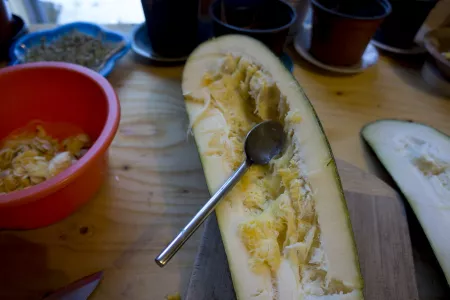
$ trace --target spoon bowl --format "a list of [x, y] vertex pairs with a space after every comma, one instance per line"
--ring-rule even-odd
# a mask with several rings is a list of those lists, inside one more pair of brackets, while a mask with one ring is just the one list
[[271, 159], [280, 154], [282, 151], [285, 140], [285, 136], [282, 124], [278, 122], [269, 120], [260, 123], [252, 128], [247, 135], [245, 142], [245, 151], [247, 159], [255, 164], [264, 165], [269, 163]]

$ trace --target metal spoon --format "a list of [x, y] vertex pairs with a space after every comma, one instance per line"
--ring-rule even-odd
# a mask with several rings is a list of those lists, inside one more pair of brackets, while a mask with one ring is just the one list
[[282, 124], [274, 121], [264, 121], [251, 129], [246, 137], [244, 149], [245, 148], [246, 159], [225, 183], [218, 190], [176, 237], [173, 241], [169, 243], [163, 251], [156, 257], [155, 261], [160, 267], [164, 267], [183, 245], [213, 211], [222, 198], [225, 196], [238, 181], [252, 164], [264, 165], [269, 163], [273, 158], [282, 152], [283, 147], [285, 140], [285, 136]]

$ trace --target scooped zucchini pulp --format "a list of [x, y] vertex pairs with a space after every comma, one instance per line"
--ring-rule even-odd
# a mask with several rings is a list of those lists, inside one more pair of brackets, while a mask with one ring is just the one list
[[267, 166], [253, 166], [219, 205], [216, 210], [218, 221], [238, 299], [269, 299], [273, 300], [308, 299], [362, 299], [362, 281], [347, 209], [336, 167], [326, 138], [313, 108], [296, 81], [275, 56], [263, 45], [257, 41], [243, 36], [229, 35], [209, 41], [199, 46], [190, 56], [184, 70], [182, 87], [191, 128], [197, 144], [210, 192], [215, 192], [244, 159], [243, 144], [246, 134], [255, 124], [268, 119], [281, 121], [284, 126], [288, 141], [282, 155], [274, 160]]
[[450, 284], [450, 153], [450, 137], [435, 129], [422, 124], [397, 120], [381, 120], [368, 124], [362, 131], [362, 135], [374, 151], [379, 159], [395, 181], [408, 201], [425, 232], [449, 284]]

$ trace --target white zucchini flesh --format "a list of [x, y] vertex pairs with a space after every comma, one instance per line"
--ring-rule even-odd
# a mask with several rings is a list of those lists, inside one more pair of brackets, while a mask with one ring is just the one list
[[418, 219], [432, 247], [449, 284], [450, 284], [450, 137], [435, 129], [425, 125], [408, 121], [394, 120], [380, 120], [367, 125], [362, 129], [362, 134], [379, 159], [395, 181], [409, 203]]
[[[205, 88], [204, 75], [224, 67], [220, 64], [230, 56], [247, 59], [270, 76], [283, 98], [290, 111], [298, 113], [301, 120], [298, 124], [283, 117], [286, 131], [293, 133], [292, 141], [300, 152], [302, 160], [301, 172], [311, 186], [317, 221], [317, 227], [320, 232], [320, 244], [326, 258], [326, 279], [344, 286], [342, 290], [311, 293], [311, 286], [307, 286], [301, 282], [299, 267], [288, 257], [281, 252], [281, 261], [276, 267], [264, 266], [255, 271], [249, 263], [253, 259], [239, 233], [240, 225], [249, 221], [250, 217], [243, 203], [247, 195], [237, 186], [219, 205], [216, 210], [218, 221], [238, 299], [270, 300], [327, 299], [331, 300], [346, 299], [362, 299], [362, 281], [348, 213], [339, 178], [330, 148], [313, 108], [296, 81], [275, 56], [264, 45], [253, 39], [242, 36], [225, 36], [207, 42], [201, 45], [191, 54], [184, 69], [182, 89], [185, 96], [186, 107], [190, 120], [210, 192], [215, 192], [229, 176], [232, 171], [227, 165], [228, 161], [220, 152], [213, 154], [210, 144], [214, 134], [218, 133], [222, 136], [226, 136], [228, 128], [227, 121], [220, 109], [226, 109], [242, 115], [241, 106], [248, 105], [236, 100], [234, 91], [224, 91], [227, 95], [234, 98], [220, 108], [209, 105], [213, 98]], [[268, 114], [277, 111], [279, 99], [270, 99], [272, 106], [260, 106], [259, 118], [265, 108]], [[231, 61], [230, 68], [236, 68]], [[236, 82], [236, 89], [240, 83]]]

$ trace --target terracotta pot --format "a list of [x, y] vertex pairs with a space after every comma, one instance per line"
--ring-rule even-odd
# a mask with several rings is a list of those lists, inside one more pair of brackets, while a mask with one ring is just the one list
[[312, 55], [325, 64], [340, 66], [347, 66], [357, 64], [360, 60], [367, 46], [378, 27], [391, 11], [391, 7], [387, 0], [312, 0], [313, 14], [312, 38], [310, 51]]

